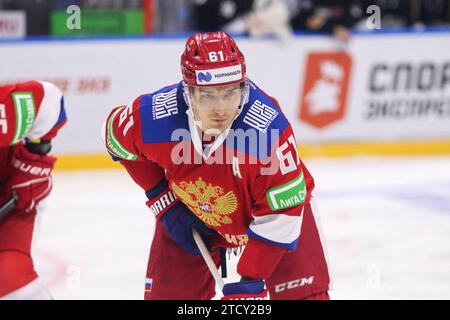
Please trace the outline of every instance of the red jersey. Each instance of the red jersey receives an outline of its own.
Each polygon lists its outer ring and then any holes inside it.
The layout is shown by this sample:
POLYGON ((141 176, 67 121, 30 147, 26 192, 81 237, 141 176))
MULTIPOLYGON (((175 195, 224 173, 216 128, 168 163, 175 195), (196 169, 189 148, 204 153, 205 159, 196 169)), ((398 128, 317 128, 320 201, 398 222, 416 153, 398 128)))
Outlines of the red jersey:
POLYGON ((136 182, 146 191, 152 189, 165 175, 171 189, 190 210, 209 227, 215 229, 222 237, 223 245, 228 247, 248 245, 244 251, 259 247, 249 244, 263 242, 271 247, 292 251, 297 245, 302 224, 302 208, 309 202, 314 185, 313 179, 298 155, 296 143, 291 126, 281 110, 276 100, 265 93, 250 81, 250 98, 229 129, 216 138, 209 147, 204 148, 202 134, 187 113, 188 107, 182 92, 182 82, 149 94, 141 95, 128 105, 115 108, 108 117, 104 127, 104 137, 107 150, 114 159, 122 162, 136 182), (139 174, 132 173, 138 167, 139 174))
POLYGON ((18 143, 25 138, 32 140, 38 139, 49 140, 53 138, 66 121, 66 116, 63 105, 63 97, 61 91, 51 83, 47 82, 30 81, 26 82, 0 86, 0 147, 7 147, 18 143))

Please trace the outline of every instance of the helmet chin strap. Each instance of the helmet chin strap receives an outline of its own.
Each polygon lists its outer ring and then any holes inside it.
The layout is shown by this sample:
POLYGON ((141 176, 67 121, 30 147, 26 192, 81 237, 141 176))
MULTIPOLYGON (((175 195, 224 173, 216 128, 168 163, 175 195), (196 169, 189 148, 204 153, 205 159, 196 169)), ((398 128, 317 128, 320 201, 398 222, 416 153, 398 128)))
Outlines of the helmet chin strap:
POLYGON ((193 111, 193 107, 189 106, 188 111, 187 109, 186 113, 190 119, 194 122, 197 127, 203 131, 205 129, 201 120, 196 120, 196 118, 193 111))

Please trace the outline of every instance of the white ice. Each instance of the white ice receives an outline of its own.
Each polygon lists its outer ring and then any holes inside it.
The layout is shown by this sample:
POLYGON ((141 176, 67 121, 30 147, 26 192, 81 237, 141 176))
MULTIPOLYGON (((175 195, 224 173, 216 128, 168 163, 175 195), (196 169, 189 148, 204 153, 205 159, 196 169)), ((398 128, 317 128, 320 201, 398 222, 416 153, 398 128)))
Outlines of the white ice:
MULTIPOLYGON (((332 299, 450 299, 450 157, 396 158, 373 158, 362 157, 340 160, 310 159, 306 162, 316 181, 315 195, 319 206, 334 288, 330 293, 332 299)), ((40 216, 40 222, 37 227, 34 254, 37 271, 57 299, 142 299, 148 254, 153 230, 153 217, 146 208, 144 194, 122 170, 55 172, 54 177, 54 190, 40 216)), ((234 269, 236 258, 229 265, 230 276, 226 281, 237 280, 234 269)))

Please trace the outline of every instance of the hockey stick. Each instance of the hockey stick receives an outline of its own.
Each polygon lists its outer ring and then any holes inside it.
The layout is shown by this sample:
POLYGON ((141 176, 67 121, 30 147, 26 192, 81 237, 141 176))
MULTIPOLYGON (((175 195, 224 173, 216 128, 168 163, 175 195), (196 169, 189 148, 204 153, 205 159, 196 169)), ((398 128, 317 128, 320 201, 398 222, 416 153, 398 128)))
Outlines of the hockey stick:
POLYGON ((17 196, 14 192, 13 195, 11 199, 3 205, 4 206, 0 208, 0 221, 6 217, 16 206, 17 200, 17 196))
POLYGON ((203 258, 205 261, 212 275, 221 291, 223 291, 224 283, 223 279, 220 275, 218 270, 203 240, 198 232, 193 228, 192 231, 193 237, 201 253, 203 258))

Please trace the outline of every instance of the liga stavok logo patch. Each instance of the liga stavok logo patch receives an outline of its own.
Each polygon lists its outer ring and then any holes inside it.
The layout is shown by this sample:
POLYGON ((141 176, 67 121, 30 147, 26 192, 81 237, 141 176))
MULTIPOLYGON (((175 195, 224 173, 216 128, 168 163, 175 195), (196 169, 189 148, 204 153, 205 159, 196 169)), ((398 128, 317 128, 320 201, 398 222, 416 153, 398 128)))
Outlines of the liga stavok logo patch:
POLYGON ((284 209, 296 206, 302 203, 306 200, 306 193, 307 195, 305 180, 302 172, 299 177, 283 185, 269 189, 266 194, 267 200, 270 206, 273 211, 278 210, 284 209))
POLYGON ((227 83, 235 81, 241 80, 242 76, 242 69, 240 64, 235 66, 227 67, 215 69, 201 70, 196 70, 196 75, 197 85, 207 85, 227 83))
POLYGON ((11 144, 16 144, 26 136, 32 128, 35 121, 36 115, 36 108, 33 96, 31 92, 17 92, 12 94, 13 98, 16 115, 16 128, 14 136, 11 144))

